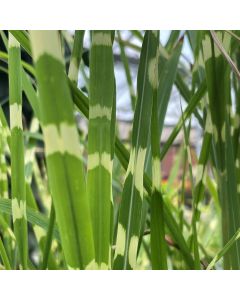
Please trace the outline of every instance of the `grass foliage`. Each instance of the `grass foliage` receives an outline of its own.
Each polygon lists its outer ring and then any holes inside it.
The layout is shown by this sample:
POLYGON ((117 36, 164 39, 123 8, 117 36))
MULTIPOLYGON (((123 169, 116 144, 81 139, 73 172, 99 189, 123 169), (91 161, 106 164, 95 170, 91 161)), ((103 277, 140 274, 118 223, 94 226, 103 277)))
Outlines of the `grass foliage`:
POLYGON ((0 31, 3 48, 0 52, 0 88, 6 84, 1 78, 8 78, 8 95, 1 98, 0 117, 0 269, 80 269, 117 270, 152 269, 240 269, 240 149, 239 145, 240 129, 240 75, 239 70, 240 48, 238 31, 172 31, 164 45, 160 41, 161 31, 129 31, 134 39, 127 40, 123 31, 76 31, 73 37, 68 31, 0 31), (119 123, 116 117, 116 101, 118 94, 115 75, 116 55, 123 68, 132 109, 134 113, 131 133, 127 142, 120 140, 119 123), (179 119, 162 145, 166 116, 173 88, 177 91, 179 102, 179 119), (174 146, 180 132, 183 136, 167 179, 162 177, 162 164, 174 146), (194 150, 191 143, 192 122, 197 122, 203 134, 200 149, 194 150), (129 50, 139 57, 136 89, 131 71, 131 60, 128 56, 129 50), (189 45, 193 57, 191 63, 184 55, 183 46, 185 42, 189 45), (79 117, 87 126, 87 134, 79 125, 79 117), (88 34, 90 45, 84 45, 88 34), (78 86, 79 77, 84 84, 78 86), (118 49, 118 55, 113 49, 118 49))

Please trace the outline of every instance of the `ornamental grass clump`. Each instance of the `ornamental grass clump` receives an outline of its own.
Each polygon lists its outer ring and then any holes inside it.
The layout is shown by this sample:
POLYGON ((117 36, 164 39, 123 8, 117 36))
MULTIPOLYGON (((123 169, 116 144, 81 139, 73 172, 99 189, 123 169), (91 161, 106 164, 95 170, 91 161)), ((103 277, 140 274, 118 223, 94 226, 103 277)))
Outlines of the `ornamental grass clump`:
POLYGON ((0 120, 0 269, 15 269, 124 270, 147 269, 161 270, 174 269, 240 269, 240 167, 239 156, 240 114, 239 31, 171 31, 163 44, 163 33, 159 31, 120 31, 96 30, 90 31, 76 30, 73 37, 68 31, 34 31, 15 30, 0 32, 2 45, 0 52, 0 88, 4 83, 3 77, 8 79, 7 95, 1 95, 0 120), (119 79, 116 71, 120 64, 133 115, 128 138, 124 140, 121 135, 121 124, 117 114, 119 91, 119 79), (172 98, 174 94, 179 117, 174 121, 170 133, 166 135, 167 116, 172 106, 172 98), (166 176, 165 163, 178 142, 178 146, 171 166, 166 176), (192 134, 197 125, 201 138, 196 147, 192 141, 192 134), (133 75, 132 63, 137 66, 136 87, 133 75), (184 46, 188 44, 191 58, 186 57, 184 46), (87 129, 83 131, 82 122, 87 129))

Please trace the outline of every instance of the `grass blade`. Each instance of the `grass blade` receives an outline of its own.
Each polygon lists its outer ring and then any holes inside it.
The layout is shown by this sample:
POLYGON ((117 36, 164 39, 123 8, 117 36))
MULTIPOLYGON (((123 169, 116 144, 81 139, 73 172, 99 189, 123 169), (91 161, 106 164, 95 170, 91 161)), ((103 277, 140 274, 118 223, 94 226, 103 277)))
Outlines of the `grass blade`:
POLYGON ((68 74, 68 76, 72 82, 73 81, 77 86, 78 78, 79 68, 81 60, 83 45, 84 31, 80 30, 76 30, 75 33, 73 48, 71 56, 69 69, 68 74))
MULTIPOLYGON (((228 64, 225 60, 225 56, 222 56, 218 46, 215 45, 212 36, 208 33, 204 33, 203 46, 203 53, 205 62, 205 66, 210 109, 213 128, 214 150, 218 179, 218 191, 221 202, 222 210, 222 225, 223 243, 227 243, 230 238, 237 230, 240 226, 240 206, 237 191, 237 185, 233 146, 231 141, 230 122, 230 112, 229 108, 231 103, 230 84, 230 68, 228 64)), ((231 250, 224 257, 224 264, 226 269, 238 269, 240 266, 240 244, 238 241, 231 250)), ((230 45, 229 36, 219 32, 217 35, 217 39, 223 44, 225 49, 229 49, 230 45)))
POLYGON ((232 237, 221 250, 217 253, 209 264, 207 268, 207 270, 212 270, 215 265, 231 248, 239 239, 240 237, 240 229, 237 230, 237 231, 232 237))
POLYGON ((50 187, 53 198, 57 221, 62 241, 63 248, 67 264, 69 268, 86 268, 90 267, 94 257, 94 250, 89 206, 86 198, 85 185, 82 162, 80 158, 81 154, 76 125, 74 119, 72 101, 65 72, 59 43, 59 39, 57 31, 31 31, 31 38, 39 90, 41 119, 44 137, 50 187))
POLYGON ((12 269, 10 263, 5 249, 4 246, 1 236, 0 239, 0 255, 1 257, 6 270, 10 270, 12 269))
POLYGON ((117 269, 134 269, 136 266, 136 260, 140 231, 142 210, 143 192, 143 185, 144 163, 146 154, 147 140, 150 125, 149 120, 149 116, 151 115, 152 103, 152 89, 156 84, 154 76, 154 66, 156 51, 156 47, 154 48, 154 40, 156 45, 156 35, 151 31, 146 31, 143 43, 138 74, 138 81, 137 85, 138 89, 138 98, 135 111, 133 124, 132 147, 129 163, 124 185, 118 225, 116 248, 114 266, 117 269))
POLYGON ((53 204, 52 204, 50 213, 49 224, 48 228, 47 233, 46 239, 45 246, 43 254, 42 269, 44 270, 46 269, 48 265, 48 261, 50 253, 53 236, 53 232, 55 221, 55 212, 53 204))
POLYGON ((155 53, 154 74, 154 79, 155 85, 153 85, 153 101, 152 110, 151 133, 151 139, 152 161, 152 185, 151 212, 151 254, 152 268, 157 270, 158 269, 167 269, 167 253, 165 239, 164 218, 163 205, 163 201, 160 184, 161 178, 160 155, 160 133, 159 129, 158 108, 158 88, 159 82, 158 69, 159 51, 158 47, 159 41, 159 33, 158 31, 156 41, 154 41, 156 54, 155 53))
POLYGON ((90 61, 90 90, 89 113, 88 153, 88 163, 87 194, 91 209, 95 247, 95 253, 96 267, 100 269, 108 269, 111 264, 110 260, 111 246, 111 231, 113 203, 112 196, 112 168, 111 139, 111 122, 113 106, 114 92, 114 80, 113 59, 111 35, 111 31, 92 31, 92 43, 90 61))
POLYGON ((28 236, 27 229, 26 206, 25 174, 24 169, 24 152, 22 118, 22 89, 21 74, 20 45, 13 36, 9 33, 9 92, 10 114, 11 140, 11 173, 12 203, 13 217, 14 231, 16 238, 19 251, 20 261, 22 268, 27 269, 28 259, 28 236))
POLYGON ((124 68, 128 85, 131 101, 133 111, 135 109, 136 101, 136 97, 133 84, 130 70, 129 65, 128 59, 125 52, 125 47, 122 41, 121 35, 120 31, 117 31, 118 41, 120 49, 121 59, 124 66, 124 68))

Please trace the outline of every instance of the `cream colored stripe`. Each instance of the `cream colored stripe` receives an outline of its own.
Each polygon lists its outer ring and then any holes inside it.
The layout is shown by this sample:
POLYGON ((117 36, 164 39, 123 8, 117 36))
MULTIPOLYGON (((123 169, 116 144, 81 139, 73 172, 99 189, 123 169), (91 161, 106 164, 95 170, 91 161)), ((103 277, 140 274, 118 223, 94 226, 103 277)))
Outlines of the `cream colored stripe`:
POLYGON ((11 130, 16 127, 20 129, 22 129, 22 106, 16 103, 10 105, 10 124, 11 130))
POLYGON ((25 202, 21 200, 18 202, 19 201, 15 198, 13 199, 12 200, 12 209, 13 221, 14 223, 17 219, 21 219, 23 218, 27 219, 26 214, 26 202, 25 202))
POLYGON ((110 32, 106 33, 100 32, 94 32, 93 35, 92 45, 95 46, 112 46, 111 35, 111 33, 110 32))
POLYGON ((81 155, 80 148, 77 131, 74 125, 70 125, 64 122, 60 124, 60 130, 55 124, 51 124, 43 127, 44 138, 45 142, 46 155, 50 155, 59 152, 63 154, 66 153, 78 157, 79 159, 81 155))
POLYGON ((10 49, 11 48, 16 47, 19 48, 20 46, 20 45, 16 38, 10 33, 9 34, 9 45, 8 43, 10 49))
POLYGON ((63 62, 63 57, 61 51, 60 39, 57 31, 49 30, 31 30, 30 33, 31 40, 34 59, 36 62, 42 55, 46 54, 50 55, 61 62, 63 62))
POLYGON ((89 116, 90 119, 101 118, 105 117, 109 120, 111 120, 111 116, 112 112, 111 108, 105 106, 101 106, 98 104, 94 106, 92 106, 90 107, 89 116))
POLYGON ((110 154, 106 152, 103 152, 100 156, 99 152, 94 152, 96 153, 90 154, 88 156, 88 170, 91 170, 99 166, 100 165, 106 169, 110 174, 112 170, 112 162, 110 154))

